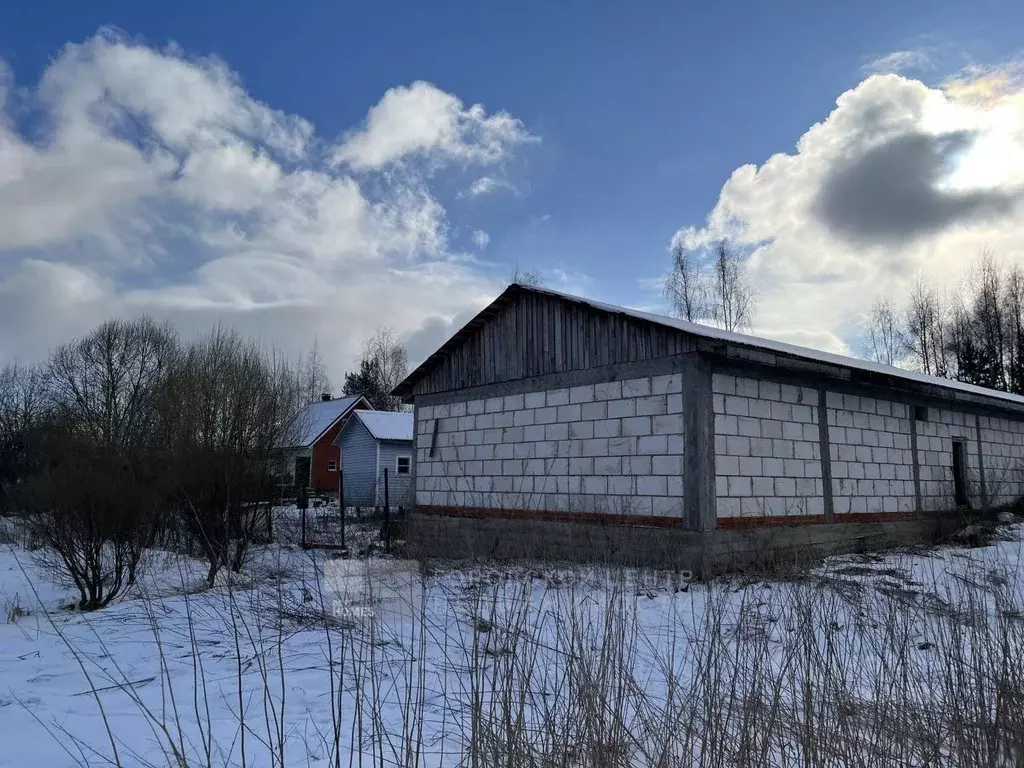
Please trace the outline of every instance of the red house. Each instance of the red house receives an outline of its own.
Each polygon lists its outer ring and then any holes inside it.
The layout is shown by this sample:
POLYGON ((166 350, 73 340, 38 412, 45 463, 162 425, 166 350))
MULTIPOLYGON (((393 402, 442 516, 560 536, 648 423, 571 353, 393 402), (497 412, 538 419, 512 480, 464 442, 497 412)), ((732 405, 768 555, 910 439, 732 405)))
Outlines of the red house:
POLYGON ((370 403, 360 395, 333 399, 329 393, 324 393, 320 401, 309 404, 299 418, 295 432, 294 444, 285 447, 283 472, 286 482, 297 488, 304 486, 315 493, 329 493, 338 491, 340 459, 340 448, 333 443, 350 414, 355 410, 372 410, 370 403))

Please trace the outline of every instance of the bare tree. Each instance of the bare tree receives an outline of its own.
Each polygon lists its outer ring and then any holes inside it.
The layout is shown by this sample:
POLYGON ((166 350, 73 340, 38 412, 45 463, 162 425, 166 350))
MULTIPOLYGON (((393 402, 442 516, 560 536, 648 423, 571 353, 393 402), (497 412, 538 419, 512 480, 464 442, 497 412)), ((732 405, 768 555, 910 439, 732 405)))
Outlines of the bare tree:
POLYGON ((61 581, 73 585, 79 592, 78 607, 83 610, 99 610, 134 585, 145 548, 152 543, 160 498, 152 485, 132 471, 130 466, 109 454, 95 452, 92 445, 77 440, 74 431, 65 429, 65 425, 51 424, 48 444, 50 465, 29 477, 15 489, 14 496, 30 539, 40 547, 32 552, 38 562, 61 581))
POLYGON ((921 372, 938 376, 949 376, 952 371, 950 356, 949 330, 945 317, 946 310, 936 288, 922 276, 918 276, 911 288, 905 313, 905 327, 904 338, 915 365, 921 372))
POLYGON ((917 369, 933 375, 952 378, 992 389, 1024 393, 1024 269, 1016 266, 1009 269, 1001 267, 990 250, 983 248, 956 292, 941 294, 931 282, 918 275, 911 288, 904 317, 903 332, 907 353, 917 369))
POLYGON ((1003 316, 1004 304, 1003 274, 990 250, 984 248, 978 255, 969 277, 972 298, 970 327, 974 334, 973 344, 978 348, 979 364, 973 375, 974 383, 994 389, 1006 390, 1005 363, 1007 348, 1005 335, 1006 327, 1003 316))
POLYGON ((711 279, 711 317, 716 324, 728 331, 735 331, 747 328, 751 325, 756 307, 756 298, 754 289, 745 272, 745 265, 735 250, 727 241, 723 240, 716 244, 711 279))
POLYGON ((269 354, 232 331, 219 328, 188 346, 169 381, 163 410, 168 442, 166 461, 168 490, 178 510, 178 518, 209 562, 208 583, 212 584, 221 568, 239 571, 257 531, 263 529, 260 507, 272 499, 279 452, 293 434, 298 396, 295 371, 278 355, 269 354))
POLYGON ((298 369, 300 380, 299 384, 302 402, 306 404, 320 400, 322 394, 330 393, 332 391, 331 382, 326 370, 319 348, 318 340, 314 340, 313 344, 298 369))
POLYGON ((976 330, 973 326, 973 319, 961 293, 954 293, 945 304, 944 311, 946 316, 944 345, 949 351, 951 365, 947 375, 960 381, 975 383, 983 364, 979 348, 976 343, 976 330))
POLYGON ((1024 343, 1018 334, 1024 323, 1024 274, 1018 269, 1004 272, 990 251, 982 250, 959 289, 951 294, 941 295, 933 284, 918 276, 911 289, 906 310, 903 333, 908 352, 919 370, 933 375, 952 378, 992 389, 1004 390, 1024 387, 1024 343))
POLYGON ((47 373, 49 393, 56 408, 62 411, 89 442, 101 449, 134 450, 151 438, 155 417, 154 398, 159 396, 162 379, 167 372, 169 360, 177 353, 177 338, 171 329, 148 318, 135 320, 110 320, 80 340, 58 347, 52 356, 47 373))
POLYGON ((9 493, 11 488, 30 474, 39 463, 40 458, 34 449, 36 432, 46 412, 45 401, 44 376, 39 368, 27 366, 14 362, 0 369, 0 513, 9 508, 9 493))
POLYGON ((675 315, 689 322, 697 322, 708 319, 711 315, 710 290, 708 275, 701 270, 695 252, 683 248, 681 244, 675 244, 672 249, 673 267, 666 277, 664 285, 664 294, 675 315))
POLYGON ((1007 386, 1009 391, 1018 394, 1024 394, 1024 271, 1019 265, 1015 265, 1006 272, 1003 297, 1003 312, 1007 351, 1007 386))
POLYGON ((398 340, 392 329, 385 327, 381 327, 366 341, 360 363, 360 370, 346 374, 344 390, 347 395, 364 395, 376 410, 397 411, 402 409, 401 399, 391 393, 408 373, 407 353, 405 348, 398 340))
POLYGON ((34 434, 36 457, 30 472, 15 489, 15 501, 31 537, 43 547, 35 553, 41 561, 79 589, 82 609, 99 609, 134 583, 144 548, 152 543, 160 502, 157 480, 161 465, 158 414, 166 378, 177 349, 177 337, 166 327, 146 319, 108 321, 81 339, 58 347, 40 375, 48 403, 34 434))
POLYGON ((866 350, 871 360, 891 366, 898 365, 904 356, 907 346, 902 326, 902 318, 892 301, 887 299, 878 299, 873 305, 869 316, 866 334, 866 350))
POLYGON ((509 277, 509 283, 535 287, 543 287, 544 282, 539 270, 523 270, 517 265, 509 277))

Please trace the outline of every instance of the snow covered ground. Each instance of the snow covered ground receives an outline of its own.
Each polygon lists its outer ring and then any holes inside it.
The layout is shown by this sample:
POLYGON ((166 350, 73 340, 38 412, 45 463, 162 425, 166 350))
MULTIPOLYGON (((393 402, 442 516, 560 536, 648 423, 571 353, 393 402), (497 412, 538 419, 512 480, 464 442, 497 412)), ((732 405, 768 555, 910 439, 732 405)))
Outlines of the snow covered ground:
POLYGON ((150 552, 141 584, 127 598, 91 615, 67 610, 73 594, 40 570, 29 551, 0 543, 0 691, 0 766, 128 765, 496 765, 804 765, 957 765, 1014 763, 1013 742, 1000 731, 1024 724, 1024 676, 1006 665, 1024 650, 1024 580, 1021 576, 1022 528, 1010 525, 993 546, 838 558, 791 581, 738 580, 692 585, 669 573, 592 568, 482 567, 437 571, 397 559, 342 560, 277 544, 256 550, 243 573, 204 590, 204 564, 164 552, 150 552))

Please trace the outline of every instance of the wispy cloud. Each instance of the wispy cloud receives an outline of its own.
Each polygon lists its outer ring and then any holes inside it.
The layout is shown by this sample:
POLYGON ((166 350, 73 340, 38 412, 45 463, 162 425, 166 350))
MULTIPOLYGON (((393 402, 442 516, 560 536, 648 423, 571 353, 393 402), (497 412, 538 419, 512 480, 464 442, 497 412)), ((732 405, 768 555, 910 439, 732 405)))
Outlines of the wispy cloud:
POLYGON ((996 65, 969 65, 947 79, 943 84, 943 90, 949 97, 961 101, 970 102, 978 106, 990 106, 1010 95, 1019 92, 1024 81, 1024 61, 1006 61, 996 65))
POLYGON ((506 189, 516 191, 514 187, 508 182, 491 176, 484 176, 477 179, 465 190, 459 192, 456 196, 460 198, 474 198, 490 194, 501 189, 506 189))
POLYGON ((862 70, 867 74, 898 74, 910 71, 929 71, 935 68, 933 49, 929 47, 895 51, 872 59, 862 66, 862 70))
POLYGON ((472 234, 472 240, 479 250, 484 250, 490 241, 490 236, 486 231, 480 230, 474 230, 472 234))

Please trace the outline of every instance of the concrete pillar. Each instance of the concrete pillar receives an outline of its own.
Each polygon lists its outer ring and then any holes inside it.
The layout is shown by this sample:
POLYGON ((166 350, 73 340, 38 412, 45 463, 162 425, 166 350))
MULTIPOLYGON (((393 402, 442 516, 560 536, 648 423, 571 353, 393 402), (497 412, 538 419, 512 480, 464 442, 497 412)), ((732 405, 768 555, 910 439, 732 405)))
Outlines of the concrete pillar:
POLYGON ((834 506, 831 461, 830 443, 827 402, 827 390, 821 387, 818 391, 818 414, 820 461, 822 474, 824 518, 826 523, 831 523, 834 519, 834 506))
POLYGON ((975 424, 977 447, 981 499, 983 508, 987 508, 989 504, 986 482, 983 448, 982 440, 981 436, 980 415, 975 412, 975 424))
POLYGON ((684 475, 684 507, 689 529, 696 531, 709 531, 717 528, 717 509, 715 485, 714 426, 714 416, 711 381, 711 363, 698 354, 691 354, 683 371, 683 405, 685 418, 684 475))
POLYGON ((910 429, 914 491, 915 495, 915 510, 919 515, 923 510, 921 489, 920 468, 918 449, 916 409, 913 404, 907 404, 910 429))

